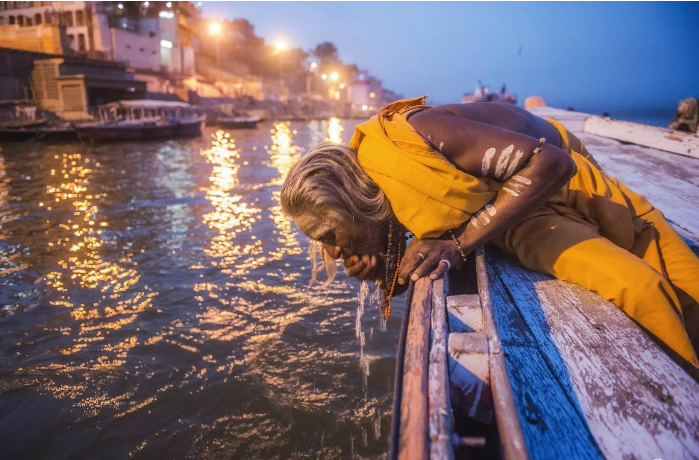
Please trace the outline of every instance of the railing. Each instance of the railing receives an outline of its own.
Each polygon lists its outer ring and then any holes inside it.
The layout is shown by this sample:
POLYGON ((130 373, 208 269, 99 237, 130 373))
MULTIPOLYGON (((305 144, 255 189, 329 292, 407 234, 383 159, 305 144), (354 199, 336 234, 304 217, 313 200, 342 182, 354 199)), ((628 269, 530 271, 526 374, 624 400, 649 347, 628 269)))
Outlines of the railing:
POLYGON ((503 355, 493 316, 483 249, 476 252, 475 261, 448 279, 434 281, 424 278, 416 282, 409 291, 399 343, 394 395, 394 410, 390 441, 392 460, 433 460, 452 459, 466 448, 481 448, 492 454, 501 455, 507 460, 528 460, 528 454, 517 414, 503 355), (497 436, 484 436, 480 433, 463 433, 466 429, 457 422, 464 419, 491 426, 490 431, 499 433, 500 445, 492 445, 497 436), (475 292, 460 294, 458 284, 463 281, 475 292))

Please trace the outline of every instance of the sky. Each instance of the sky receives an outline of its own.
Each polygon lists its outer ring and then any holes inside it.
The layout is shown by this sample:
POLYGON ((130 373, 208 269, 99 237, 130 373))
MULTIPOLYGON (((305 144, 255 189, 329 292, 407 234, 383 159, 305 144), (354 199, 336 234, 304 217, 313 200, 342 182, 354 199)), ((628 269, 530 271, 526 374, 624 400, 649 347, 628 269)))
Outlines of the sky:
POLYGON ((309 51, 322 41, 334 42, 344 63, 355 63, 383 81, 384 86, 410 97, 428 94, 430 105, 459 102, 463 93, 472 92, 478 80, 496 89, 506 82, 508 90, 517 94, 521 105, 526 96, 540 95, 552 106, 590 112, 674 109, 681 98, 699 97, 699 3, 651 2, 594 3, 588 2, 203 2, 202 13, 204 17, 246 18, 255 26, 256 33, 270 42, 280 40, 309 51))

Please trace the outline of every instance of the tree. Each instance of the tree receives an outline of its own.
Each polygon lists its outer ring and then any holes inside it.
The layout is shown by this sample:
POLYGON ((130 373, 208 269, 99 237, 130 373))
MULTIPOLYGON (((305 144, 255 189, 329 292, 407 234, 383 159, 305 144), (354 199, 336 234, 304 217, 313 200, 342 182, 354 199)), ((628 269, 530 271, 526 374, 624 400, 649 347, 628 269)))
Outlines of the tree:
POLYGON ((322 64, 331 63, 337 62, 339 60, 337 47, 331 42, 322 42, 316 46, 313 53, 320 60, 322 64))

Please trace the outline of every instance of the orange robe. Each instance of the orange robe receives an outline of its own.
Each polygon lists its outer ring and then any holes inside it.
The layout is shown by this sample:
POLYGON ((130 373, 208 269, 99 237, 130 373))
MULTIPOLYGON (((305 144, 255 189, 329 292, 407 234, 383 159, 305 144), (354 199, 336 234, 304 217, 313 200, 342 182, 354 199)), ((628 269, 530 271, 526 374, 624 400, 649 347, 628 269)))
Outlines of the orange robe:
MULTIPOLYGON (((571 155, 577 167, 577 174, 541 207, 521 223, 503 234, 494 243, 515 255, 524 266, 579 284, 598 293, 613 302, 647 330, 693 366, 699 367, 699 362, 692 342, 699 347, 699 260, 665 220, 661 212, 653 207, 646 199, 603 171, 587 151, 581 141, 556 121, 549 120, 560 132, 563 142, 562 149, 571 155)), ((356 127, 350 146, 357 150, 360 165, 386 194, 399 221, 419 238, 438 237, 447 229, 459 227, 498 193, 501 184, 489 178, 470 175, 457 168, 426 142, 406 120, 410 113, 426 108, 423 97, 393 103, 380 111, 378 115, 356 127)))

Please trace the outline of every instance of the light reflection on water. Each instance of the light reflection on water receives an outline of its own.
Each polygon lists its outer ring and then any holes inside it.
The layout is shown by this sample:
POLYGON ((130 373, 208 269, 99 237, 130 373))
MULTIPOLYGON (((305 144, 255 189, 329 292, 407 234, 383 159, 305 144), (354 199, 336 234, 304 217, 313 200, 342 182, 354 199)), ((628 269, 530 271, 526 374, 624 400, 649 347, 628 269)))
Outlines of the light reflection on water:
POLYGON ((353 124, 337 119, 301 123, 267 123, 253 131, 208 130, 201 139, 138 144, 98 145, 26 143, 0 146, 0 299, 2 307, 0 347, 0 450, 15 458, 106 458, 348 458, 352 451, 363 458, 380 458, 386 453, 395 350, 401 310, 397 310, 386 333, 378 333, 378 311, 368 308, 363 319, 366 341, 362 351, 372 370, 364 386, 354 327, 358 283, 342 276, 326 291, 308 291, 309 263, 305 256, 308 241, 281 212, 278 192, 291 165, 315 143, 342 140, 353 124))

